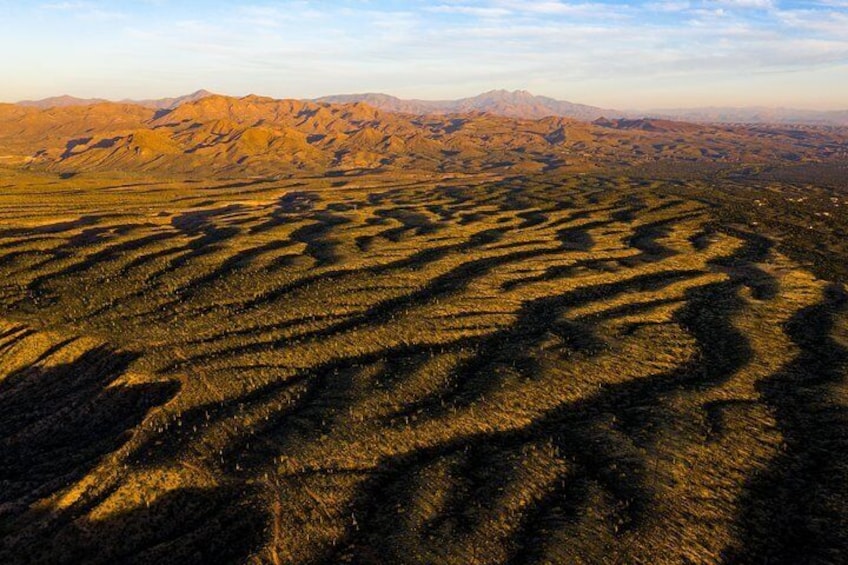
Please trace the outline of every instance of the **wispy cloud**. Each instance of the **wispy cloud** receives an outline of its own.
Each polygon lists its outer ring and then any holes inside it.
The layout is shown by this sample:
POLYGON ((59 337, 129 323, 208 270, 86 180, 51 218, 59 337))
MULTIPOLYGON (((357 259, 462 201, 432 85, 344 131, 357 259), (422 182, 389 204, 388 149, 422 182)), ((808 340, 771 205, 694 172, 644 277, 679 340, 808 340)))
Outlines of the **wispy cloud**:
MULTIPOLYGON (((781 0, 635 0, 631 1, 573 0, 443 0, 433 3, 420 0, 253 0, 247 4, 211 0, 200 8, 166 0, 143 0, 139 3, 72 0, 42 4, 41 12, 56 14, 53 34, 68 17, 92 19, 127 12, 121 26, 103 27, 99 30, 119 47, 97 59, 102 68, 124 69, 128 79, 155 76, 225 91, 258 90, 273 94, 310 96, 349 90, 384 90, 426 97, 473 93, 475 88, 532 87, 543 93, 563 97, 582 88, 593 94, 652 96, 664 89, 669 92, 706 90, 719 83, 736 85, 737 92, 755 92, 758 87, 749 78, 758 74, 798 72, 848 64, 848 0, 808 0, 802 3, 781 0)), ((786 85, 786 91, 819 90, 821 81, 830 80, 832 98, 848 98, 848 79, 835 72, 815 71, 818 83, 786 85)), ((73 38, 82 45, 93 38, 73 38)), ((89 60, 80 60, 98 73, 89 60)))
POLYGON ((645 6, 646 9, 662 12, 677 13, 690 10, 693 4, 687 0, 679 1, 681 0, 667 0, 665 1, 647 3, 645 6))
POLYGON ((76 18, 86 20, 104 21, 125 19, 128 15, 124 12, 110 9, 105 9, 95 3, 82 1, 65 1, 60 2, 41 4, 42 10, 62 12, 69 14, 76 18))
POLYGON ((711 0, 709 2, 733 8, 760 9, 770 9, 775 7, 775 4, 773 0, 711 0))
POLYGON ((474 6, 462 4, 443 4, 426 8, 425 10, 436 13, 451 14, 459 14, 482 18, 500 18, 512 15, 514 11, 500 7, 494 7, 474 6))

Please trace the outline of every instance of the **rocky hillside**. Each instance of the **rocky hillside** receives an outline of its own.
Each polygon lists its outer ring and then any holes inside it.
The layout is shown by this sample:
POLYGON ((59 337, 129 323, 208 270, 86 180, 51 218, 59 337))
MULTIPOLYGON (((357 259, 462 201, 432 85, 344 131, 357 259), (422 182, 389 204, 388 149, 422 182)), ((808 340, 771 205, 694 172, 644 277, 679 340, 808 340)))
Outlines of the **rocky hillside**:
POLYGON ((592 123, 557 117, 529 120, 472 112, 457 114, 418 116, 385 112, 364 103, 337 104, 250 96, 239 98, 212 95, 163 110, 137 104, 105 103, 44 109, 0 104, 0 163, 66 173, 89 171, 144 171, 172 174, 261 175, 285 175, 303 172, 319 174, 391 169, 442 172, 476 172, 494 169, 525 173, 556 169, 587 170, 614 165, 628 166, 660 161, 753 163, 843 160, 848 150, 848 131, 832 128, 698 125, 666 120, 628 119, 599 119, 592 123))

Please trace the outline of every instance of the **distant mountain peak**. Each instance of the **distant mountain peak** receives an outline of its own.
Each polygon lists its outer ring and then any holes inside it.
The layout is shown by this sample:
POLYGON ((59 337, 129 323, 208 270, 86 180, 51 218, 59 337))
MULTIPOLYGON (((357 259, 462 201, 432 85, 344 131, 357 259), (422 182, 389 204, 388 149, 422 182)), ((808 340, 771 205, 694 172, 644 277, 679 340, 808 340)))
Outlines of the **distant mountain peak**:
POLYGON ((474 97, 479 99, 486 98, 506 99, 510 100, 523 99, 528 100, 538 98, 527 90, 516 90, 496 89, 481 94, 474 97))
POLYGON ((426 114, 485 113, 515 118, 538 119, 546 117, 564 117, 588 121, 607 115, 625 117, 626 113, 618 111, 557 100, 547 97, 537 96, 526 90, 518 90, 494 89, 475 96, 454 100, 431 101, 427 100, 405 100, 387 94, 377 93, 337 95, 316 99, 321 102, 339 103, 364 102, 384 111, 397 113, 426 114))
MULTIPOLYGON (((173 109, 184 103, 190 102, 214 95, 211 91, 200 89, 190 94, 176 97, 140 100, 132 99, 125 99, 118 102, 124 104, 133 104, 161 110, 168 110, 173 109)), ((21 100, 16 105, 34 107, 41 109, 76 106, 86 106, 109 101, 101 98, 79 98, 67 94, 36 100, 21 100)))
POLYGON ((77 97, 67 94, 36 100, 24 100, 17 102, 17 105, 44 109, 64 107, 75 106, 83 106, 105 102, 107 100, 96 98, 86 99, 77 97))

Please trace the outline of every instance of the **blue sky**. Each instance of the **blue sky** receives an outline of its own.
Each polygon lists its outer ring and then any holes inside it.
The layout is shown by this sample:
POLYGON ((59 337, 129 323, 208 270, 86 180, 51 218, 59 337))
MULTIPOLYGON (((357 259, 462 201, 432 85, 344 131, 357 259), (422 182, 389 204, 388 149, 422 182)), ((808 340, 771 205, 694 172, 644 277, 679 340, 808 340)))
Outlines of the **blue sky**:
POLYGON ((202 88, 233 95, 254 93, 278 97, 313 97, 327 94, 374 91, 430 99, 462 97, 497 88, 520 89, 572 101, 623 109, 718 105, 756 105, 838 109, 848 108, 848 0, 783 1, 779 0, 488 0, 396 1, 392 0, 264 1, 240 2, 155 0, 117 1, 78 0, 18 1, 0 0, 0 100, 9 101, 63 94, 117 99, 173 96, 202 88))

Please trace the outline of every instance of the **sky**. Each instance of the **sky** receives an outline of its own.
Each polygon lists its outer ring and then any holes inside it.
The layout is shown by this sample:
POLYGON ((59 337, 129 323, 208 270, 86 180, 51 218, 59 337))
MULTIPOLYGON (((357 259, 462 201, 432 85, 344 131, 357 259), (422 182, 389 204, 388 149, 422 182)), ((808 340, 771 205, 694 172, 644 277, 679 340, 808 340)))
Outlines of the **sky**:
POLYGON ((173 97, 203 88, 228 95, 260 94, 280 98, 308 98, 340 93, 383 92, 405 98, 454 99, 494 89, 520 89, 564 100, 623 110, 705 106, 775 106, 820 109, 848 109, 848 0, 444 0, 438 1, 352 0, 236 1, 118 0, 0 1, 0 101, 11 102, 63 94, 113 99, 173 97))

